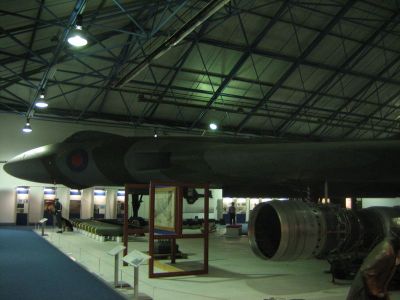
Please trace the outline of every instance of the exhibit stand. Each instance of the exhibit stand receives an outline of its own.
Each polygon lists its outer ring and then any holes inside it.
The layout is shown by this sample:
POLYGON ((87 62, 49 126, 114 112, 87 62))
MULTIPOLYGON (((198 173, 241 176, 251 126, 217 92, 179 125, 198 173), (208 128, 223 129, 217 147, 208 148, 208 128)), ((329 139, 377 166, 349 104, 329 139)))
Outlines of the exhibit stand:
POLYGON ((121 219, 124 218, 125 204, 125 190, 119 190, 118 189, 115 203, 116 205, 116 217, 117 219, 121 219))
POLYGON ((54 225, 55 200, 56 196, 56 192, 55 188, 51 187, 45 187, 43 191, 43 218, 47 218, 47 224, 50 225, 54 225))
POLYGON ((240 224, 233 224, 231 225, 227 225, 226 228, 226 236, 229 237, 239 237, 241 235, 242 225, 240 224))
POLYGON ((149 237, 149 254, 151 257, 149 263, 149 277, 153 278, 208 274, 208 240, 209 230, 201 230, 194 232, 188 232, 183 229, 183 207, 184 195, 191 201, 202 201, 198 204, 203 208, 203 228, 209 229, 209 189, 208 184, 173 183, 154 181, 150 181, 150 188, 149 237), (197 239, 202 247, 198 247, 198 260, 193 264, 191 268, 184 267, 181 260, 187 257, 178 246, 177 242, 184 239, 197 239), (171 260, 167 263, 160 262, 164 255, 171 260))
POLYGON ((45 236, 44 230, 46 225, 47 220, 49 219, 46 218, 42 218, 44 219, 39 220, 39 222, 41 225, 41 235, 44 236, 45 236))
POLYGON ((71 189, 69 193, 69 219, 80 219, 81 217, 81 204, 82 194, 80 190, 75 189, 71 189))
POLYGON ((134 250, 123 258, 123 261, 130 265, 134 267, 134 300, 151 300, 152 298, 146 294, 142 293, 139 293, 139 266, 143 264, 151 257, 137 250, 134 250))
POLYGON ((29 219, 28 221, 29 205, 29 188, 27 187, 18 187, 16 190, 16 225, 28 225, 29 219))
POLYGON ((115 288, 120 288, 127 287, 131 286, 128 283, 121 281, 120 282, 118 276, 119 272, 119 263, 120 253, 127 247, 120 245, 112 249, 108 252, 109 255, 114 256, 115 260, 114 273, 114 283, 113 283, 115 288))

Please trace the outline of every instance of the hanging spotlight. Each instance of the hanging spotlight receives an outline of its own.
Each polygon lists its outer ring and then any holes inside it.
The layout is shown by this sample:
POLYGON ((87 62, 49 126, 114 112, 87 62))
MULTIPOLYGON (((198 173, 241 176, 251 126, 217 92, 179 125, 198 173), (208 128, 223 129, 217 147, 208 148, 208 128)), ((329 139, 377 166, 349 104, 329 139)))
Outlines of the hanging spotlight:
POLYGON ((28 118, 27 121, 23 129, 21 130, 25 133, 29 133, 32 132, 32 129, 28 118))
POLYGON ((75 27, 71 32, 68 38, 68 43, 75 47, 81 47, 87 45, 88 42, 83 31, 82 24, 82 15, 78 15, 75 27))
POLYGON ((48 103, 45 100, 45 93, 43 89, 42 89, 39 95, 39 99, 36 101, 35 106, 39 108, 44 108, 48 107, 48 103))
POLYGON ((211 123, 210 122, 209 127, 211 130, 216 130, 218 128, 217 124, 213 123, 211 123))
POLYGON ((40 108, 44 108, 48 107, 48 103, 44 100, 40 100, 42 99, 38 100, 35 104, 36 107, 40 108))

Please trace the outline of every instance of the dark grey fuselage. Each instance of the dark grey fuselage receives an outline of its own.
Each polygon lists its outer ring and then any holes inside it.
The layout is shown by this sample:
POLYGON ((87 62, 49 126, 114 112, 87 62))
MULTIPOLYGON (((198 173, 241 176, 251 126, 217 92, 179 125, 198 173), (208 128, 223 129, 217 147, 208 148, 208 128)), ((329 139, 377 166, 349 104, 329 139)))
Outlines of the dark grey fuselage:
POLYGON ((176 181, 199 183, 208 183, 223 188, 226 195, 263 195, 280 196, 304 195, 309 187, 315 194, 322 194, 324 183, 328 182, 330 195, 346 196, 387 195, 398 195, 400 191, 400 140, 340 142, 276 142, 254 139, 236 139, 168 137, 160 138, 134 137, 124 137, 110 134, 82 132, 74 135, 61 143, 41 147, 24 153, 10 160, 3 168, 13 176, 33 181, 63 184, 72 187, 86 187, 98 185, 123 185, 127 183, 147 183, 151 180, 176 181))

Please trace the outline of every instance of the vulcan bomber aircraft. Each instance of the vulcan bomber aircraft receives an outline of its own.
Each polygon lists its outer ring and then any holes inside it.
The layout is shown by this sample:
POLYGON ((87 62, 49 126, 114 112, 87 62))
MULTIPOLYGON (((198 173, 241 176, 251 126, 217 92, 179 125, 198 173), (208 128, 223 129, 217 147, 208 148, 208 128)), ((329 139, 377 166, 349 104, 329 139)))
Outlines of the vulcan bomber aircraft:
POLYGON ((9 160, 3 167, 6 172, 16 177, 32 181, 51 184, 62 184, 72 188, 84 188, 94 186, 119 186, 129 183, 148 183, 152 180, 159 180, 171 182, 210 183, 212 187, 223 188, 224 196, 304 196, 311 191, 316 195, 323 195, 325 187, 328 183, 330 196, 394 196, 400 194, 400 140, 319 142, 299 141, 279 141, 268 139, 248 139, 209 137, 129 137, 93 131, 83 131, 74 134, 60 143, 43 146, 23 153, 9 160))

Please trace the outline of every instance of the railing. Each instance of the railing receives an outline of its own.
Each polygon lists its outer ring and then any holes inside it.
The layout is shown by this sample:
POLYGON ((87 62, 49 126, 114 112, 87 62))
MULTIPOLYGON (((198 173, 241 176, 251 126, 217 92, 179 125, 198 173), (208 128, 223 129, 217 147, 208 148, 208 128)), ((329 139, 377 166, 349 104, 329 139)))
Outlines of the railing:
MULTIPOLYGON (((46 234, 45 239, 71 259, 82 267, 111 285, 113 285, 114 279, 114 258, 106 253, 119 243, 113 242, 100 242, 75 232, 66 232, 62 234, 56 233, 57 228, 47 227, 45 232, 46 234), (101 243, 102 247, 95 247, 101 243)), ((147 279, 148 275, 148 266, 146 265, 139 268, 139 289, 140 293, 144 293, 156 300, 171 299, 171 298, 196 300, 199 299, 227 300, 230 298, 208 297, 203 294, 198 294, 167 287, 161 287, 158 279, 147 279)), ((128 266, 124 266, 120 260, 120 267, 119 280, 127 283, 133 286, 133 267, 128 266)), ((117 289, 119 292, 127 296, 133 295, 133 287, 117 289)), ((147 243, 137 243, 143 247, 148 247, 147 243)), ((41 228, 34 230, 41 236, 41 228)), ((143 251, 148 249, 138 249, 136 250, 143 251)), ((165 281, 165 286, 169 283, 165 281)))

